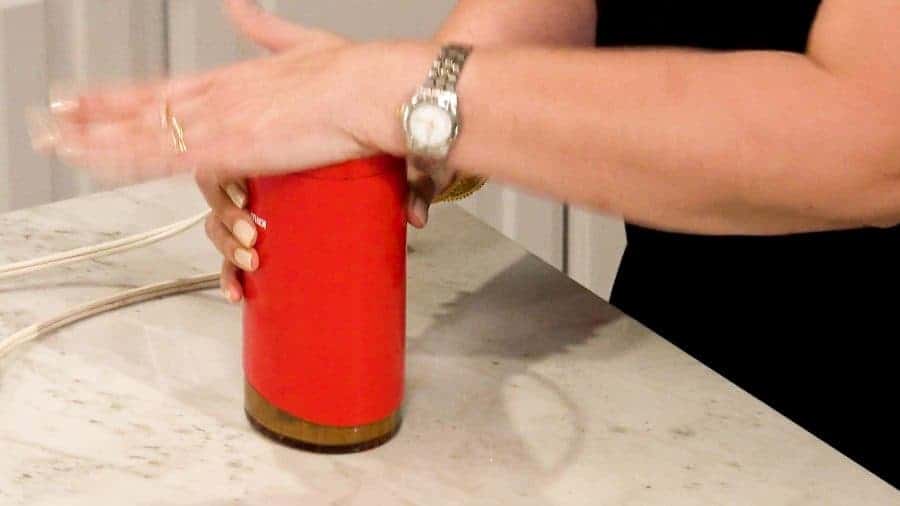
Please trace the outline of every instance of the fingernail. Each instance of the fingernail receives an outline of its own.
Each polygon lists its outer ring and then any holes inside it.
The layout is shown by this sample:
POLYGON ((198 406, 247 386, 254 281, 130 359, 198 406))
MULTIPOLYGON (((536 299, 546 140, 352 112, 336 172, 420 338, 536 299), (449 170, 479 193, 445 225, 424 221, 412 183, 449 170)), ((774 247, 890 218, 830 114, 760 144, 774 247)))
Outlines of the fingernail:
POLYGON ((36 151, 46 153, 54 150, 59 140, 59 131, 57 125, 46 111, 37 109, 29 109, 26 114, 26 119, 28 131, 32 147, 36 151))
POLYGON ((240 296, 235 290, 228 288, 222 287, 221 291, 225 299, 230 303, 236 303, 240 300, 240 296))
POLYGON ((235 183, 229 183, 225 188, 226 193, 234 204, 239 208, 243 209, 247 202, 247 197, 245 193, 240 186, 235 183))
POLYGON ((254 226, 243 220, 237 220, 233 228, 233 233, 242 244, 247 247, 252 247, 257 236, 257 232, 254 226))
POLYGON ((252 262, 252 253, 248 250, 241 248, 235 249, 234 259, 238 266, 242 269, 246 271, 253 271, 252 262))
POLYGON ((75 112, 79 106, 73 86, 61 84, 55 84, 50 88, 49 101, 49 105, 50 111, 54 114, 59 114, 63 115, 75 112))
POLYGON ((423 226, 427 224, 428 218, 428 207, 423 199, 416 196, 413 205, 413 211, 419 219, 423 226))

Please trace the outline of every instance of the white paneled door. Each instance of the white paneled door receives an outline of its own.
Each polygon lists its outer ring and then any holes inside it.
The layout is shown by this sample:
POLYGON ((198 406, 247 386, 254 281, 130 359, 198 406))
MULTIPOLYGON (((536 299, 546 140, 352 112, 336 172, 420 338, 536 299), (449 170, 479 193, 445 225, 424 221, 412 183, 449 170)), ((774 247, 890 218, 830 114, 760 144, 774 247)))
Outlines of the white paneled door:
POLYGON ((50 162, 32 153, 24 119, 28 107, 43 103, 47 87, 46 49, 44 4, 38 0, 0 1, 0 212, 7 210, 44 203, 52 199, 52 178, 50 162))
POLYGON ((216 67, 261 54, 254 46, 238 36, 229 24, 223 9, 221 0, 169 0, 167 9, 168 15, 168 38, 167 42, 170 71, 174 74, 182 74, 216 67))
MULTIPOLYGON (((32 154, 23 119, 26 106, 45 102, 49 83, 62 83, 70 89, 113 79, 131 79, 164 74, 184 74, 260 55, 260 51, 235 33, 228 23, 219 0, 0 0, 0 179, 0 211, 93 192, 98 186, 76 172, 32 154)), ((492 183, 461 206, 600 295, 608 296, 624 243, 621 221, 578 209, 568 210, 564 205, 511 188, 492 183)), ((431 36, 455 4, 455 0, 304 0, 261 0, 260 5, 289 19, 337 32, 357 40, 431 36)))
MULTIPOLYGON (((48 76, 52 85, 64 92, 113 79, 120 80, 163 75, 166 71, 166 63, 164 0, 44 0, 46 16, 44 29, 48 51, 46 60, 48 76)), ((83 175, 60 164, 53 163, 53 198, 58 199, 71 197, 97 190, 99 186, 83 175)))
POLYGON ((565 207, 560 203, 540 198, 504 185, 489 183, 482 190, 466 200, 459 203, 461 207, 483 220, 505 235, 517 241, 546 262, 561 270, 565 268, 566 259, 565 254, 565 207))
POLYGON ((616 273, 626 245, 624 224, 621 219, 579 208, 571 207, 568 214, 568 273, 570 277, 603 298, 608 300, 611 293, 616 273))

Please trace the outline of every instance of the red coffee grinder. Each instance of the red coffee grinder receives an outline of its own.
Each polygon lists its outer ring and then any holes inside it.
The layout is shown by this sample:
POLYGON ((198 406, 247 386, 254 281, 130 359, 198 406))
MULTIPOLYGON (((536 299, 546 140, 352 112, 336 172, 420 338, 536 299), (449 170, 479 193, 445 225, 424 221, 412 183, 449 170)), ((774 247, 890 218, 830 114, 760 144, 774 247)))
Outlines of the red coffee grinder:
POLYGON ((249 207, 258 229, 259 270, 242 275, 246 300, 243 317, 244 333, 245 411, 252 425, 265 434, 287 444, 318 452, 339 453, 366 450, 388 441, 398 431, 404 384, 406 253, 406 206, 407 186, 404 161, 390 156, 378 156, 298 173, 249 180, 249 207))

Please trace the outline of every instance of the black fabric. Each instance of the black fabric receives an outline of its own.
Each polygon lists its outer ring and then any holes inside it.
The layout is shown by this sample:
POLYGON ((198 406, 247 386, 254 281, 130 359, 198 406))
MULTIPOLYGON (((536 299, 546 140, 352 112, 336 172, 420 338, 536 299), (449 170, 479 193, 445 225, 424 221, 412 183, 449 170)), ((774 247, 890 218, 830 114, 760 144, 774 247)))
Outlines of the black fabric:
MULTIPOLYGON (((900 228, 856 230, 771 237, 705 236, 669 233, 627 225, 628 244, 612 295, 613 304, 887 481, 900 487, 900 465, 895 464, 900 423, 896 410, 897 362, 894 343, 898 337, 896 290, 900 289, 900 228)), ((767 49, 803 52, 819 1, 757 0, 753 2, 638 0, 600 0, 597 39, 598 46, 684 46, 726 50, 767 49)))

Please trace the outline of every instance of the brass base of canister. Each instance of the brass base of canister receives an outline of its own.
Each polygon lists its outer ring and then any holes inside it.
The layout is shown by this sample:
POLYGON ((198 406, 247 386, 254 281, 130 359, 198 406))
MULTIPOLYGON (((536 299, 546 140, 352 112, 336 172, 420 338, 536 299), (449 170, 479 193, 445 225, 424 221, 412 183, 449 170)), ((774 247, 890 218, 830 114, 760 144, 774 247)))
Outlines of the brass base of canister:
POLYGON ((285 445, 317 453, 350 453, 364 451, 384 444, 396 434, 402 423, 399 409, 384 419, 367 425, 343 427, 319 425, 296 417, 276 407, 258 393, 255 388, 245 381, 245 413, 251 425, 265 436, 285 445))

